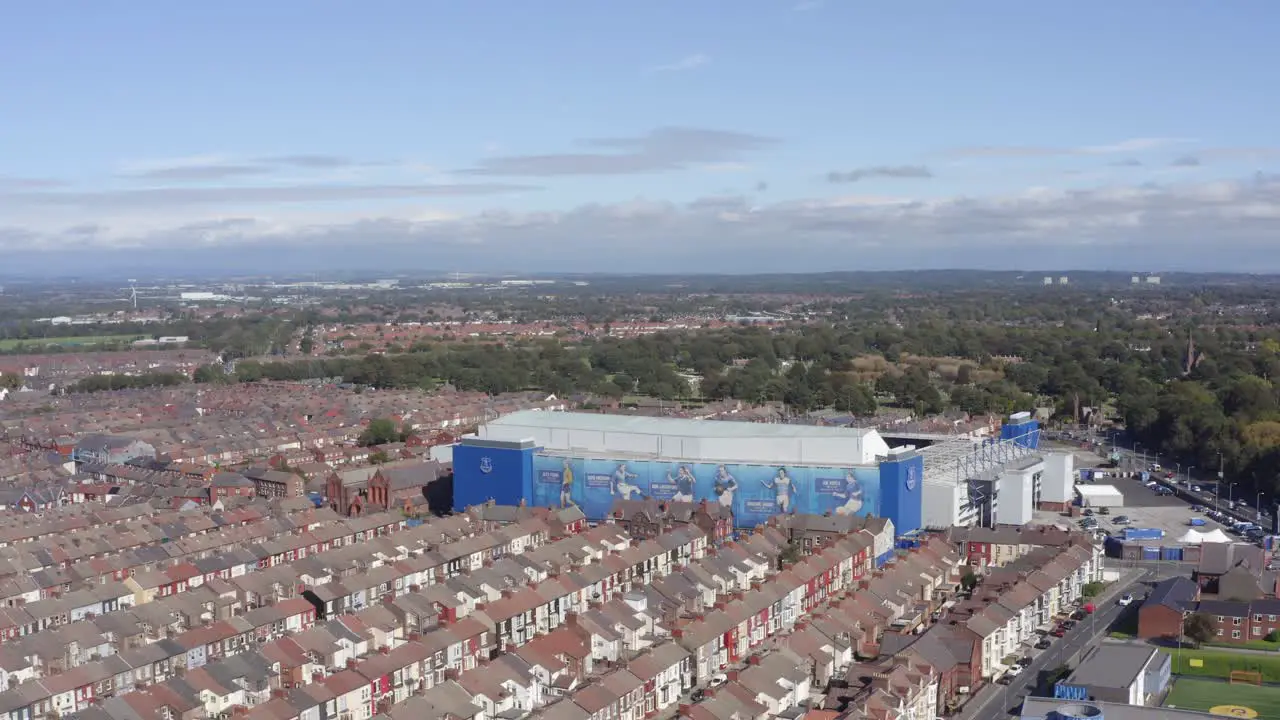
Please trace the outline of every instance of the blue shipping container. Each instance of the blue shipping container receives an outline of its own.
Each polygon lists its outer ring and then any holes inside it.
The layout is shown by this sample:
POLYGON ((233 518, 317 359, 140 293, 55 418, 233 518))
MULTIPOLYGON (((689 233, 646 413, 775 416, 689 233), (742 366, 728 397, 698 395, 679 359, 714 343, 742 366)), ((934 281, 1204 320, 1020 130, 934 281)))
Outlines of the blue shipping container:
POLYGON ((1124 537, 1126 541, 1161 539, 1164 535, 1163 530, 1156 528, 1127 528, 1124 532, 1124 537))
POLYGON ((1160 560, 1160 547, 1144 547, 1142 556, 1143 560, 1160 560))

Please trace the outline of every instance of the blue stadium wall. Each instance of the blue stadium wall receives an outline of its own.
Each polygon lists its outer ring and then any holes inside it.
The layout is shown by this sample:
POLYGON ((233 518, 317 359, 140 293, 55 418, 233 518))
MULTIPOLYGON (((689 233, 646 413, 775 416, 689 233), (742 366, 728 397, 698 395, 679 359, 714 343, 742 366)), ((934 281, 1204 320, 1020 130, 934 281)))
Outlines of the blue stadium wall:
POLYGON ((1017 422, 1007 422, 1001 426, 1000 440, 1012 440, 1017 444, 1032 449, 1038 448, 1040 432, 1038 421, 1028 419, 1017 422))
POLYGON ((722 503, 731 507, 739 527, 754 527, 777 513, 785 511, 796 513, 870 515, 889 517, 900 535, 920 528, 923 458, 912 453, 883 462, 877 467, 827 467, 705 463, 568 457, 524 449, 471 446, 464 443, 454 447, 454 510, 489 501, 512 505, 525 501, 529 506, 561 506, 563 492, 594 522, 605 519, 617 498, 650 498, 722 503), (778 487, 790 488, 786 493, 778 493, 778 487))

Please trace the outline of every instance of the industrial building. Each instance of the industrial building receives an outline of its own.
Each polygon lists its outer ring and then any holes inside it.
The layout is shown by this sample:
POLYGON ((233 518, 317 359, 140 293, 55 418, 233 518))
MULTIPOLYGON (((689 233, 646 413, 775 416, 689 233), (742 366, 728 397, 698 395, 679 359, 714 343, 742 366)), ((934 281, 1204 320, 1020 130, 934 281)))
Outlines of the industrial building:
POLYGON ((901 536, 921 528, 923 457, 910 446, 891 448, 875 430, 803 425, 688 420, 583 413, 524 411, 482 425, 475 436, 464 438, 454 450, 454 505, 457 510, 493 499, 496 503, 547 506, 579 505, 590 520, 599 521, 609 516, 615 500, 648 497, 663 500, 716 503, 730 510, 738 527, 756 527, 778 513, 799 513, 887 517, 901 536))
POLYGON ((1162 650, 1144 645, 1105 644, 1089 650, 1069 677, 1054 686, 1054 697, 1061 700, 1088 700, 1133 705, 1146 705, 1159 700, 1168 687, 1171 676, 1171 657, 1162 650))

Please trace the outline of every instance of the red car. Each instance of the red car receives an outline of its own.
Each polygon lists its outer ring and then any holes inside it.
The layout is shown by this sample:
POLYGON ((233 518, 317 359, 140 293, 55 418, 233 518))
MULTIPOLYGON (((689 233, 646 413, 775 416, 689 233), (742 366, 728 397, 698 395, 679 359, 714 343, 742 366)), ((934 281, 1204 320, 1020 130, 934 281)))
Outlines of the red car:
POLYGON ((1066 630, 1063 626, 1059 625, 1054 628, 1050 633, 1053 637, 1061 638, 1065 636, 1066 630))

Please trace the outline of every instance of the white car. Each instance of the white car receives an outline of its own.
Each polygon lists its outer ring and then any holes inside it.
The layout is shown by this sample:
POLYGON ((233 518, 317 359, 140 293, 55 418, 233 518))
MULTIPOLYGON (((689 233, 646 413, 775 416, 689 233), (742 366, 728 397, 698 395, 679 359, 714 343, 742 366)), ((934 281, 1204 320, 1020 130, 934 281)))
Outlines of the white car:
POLYGON ((1133 601, 1133 596, 1127 593, 1122 596, 1118 599, 1118 604, 1123 607, 1129 606, 1133 601))

